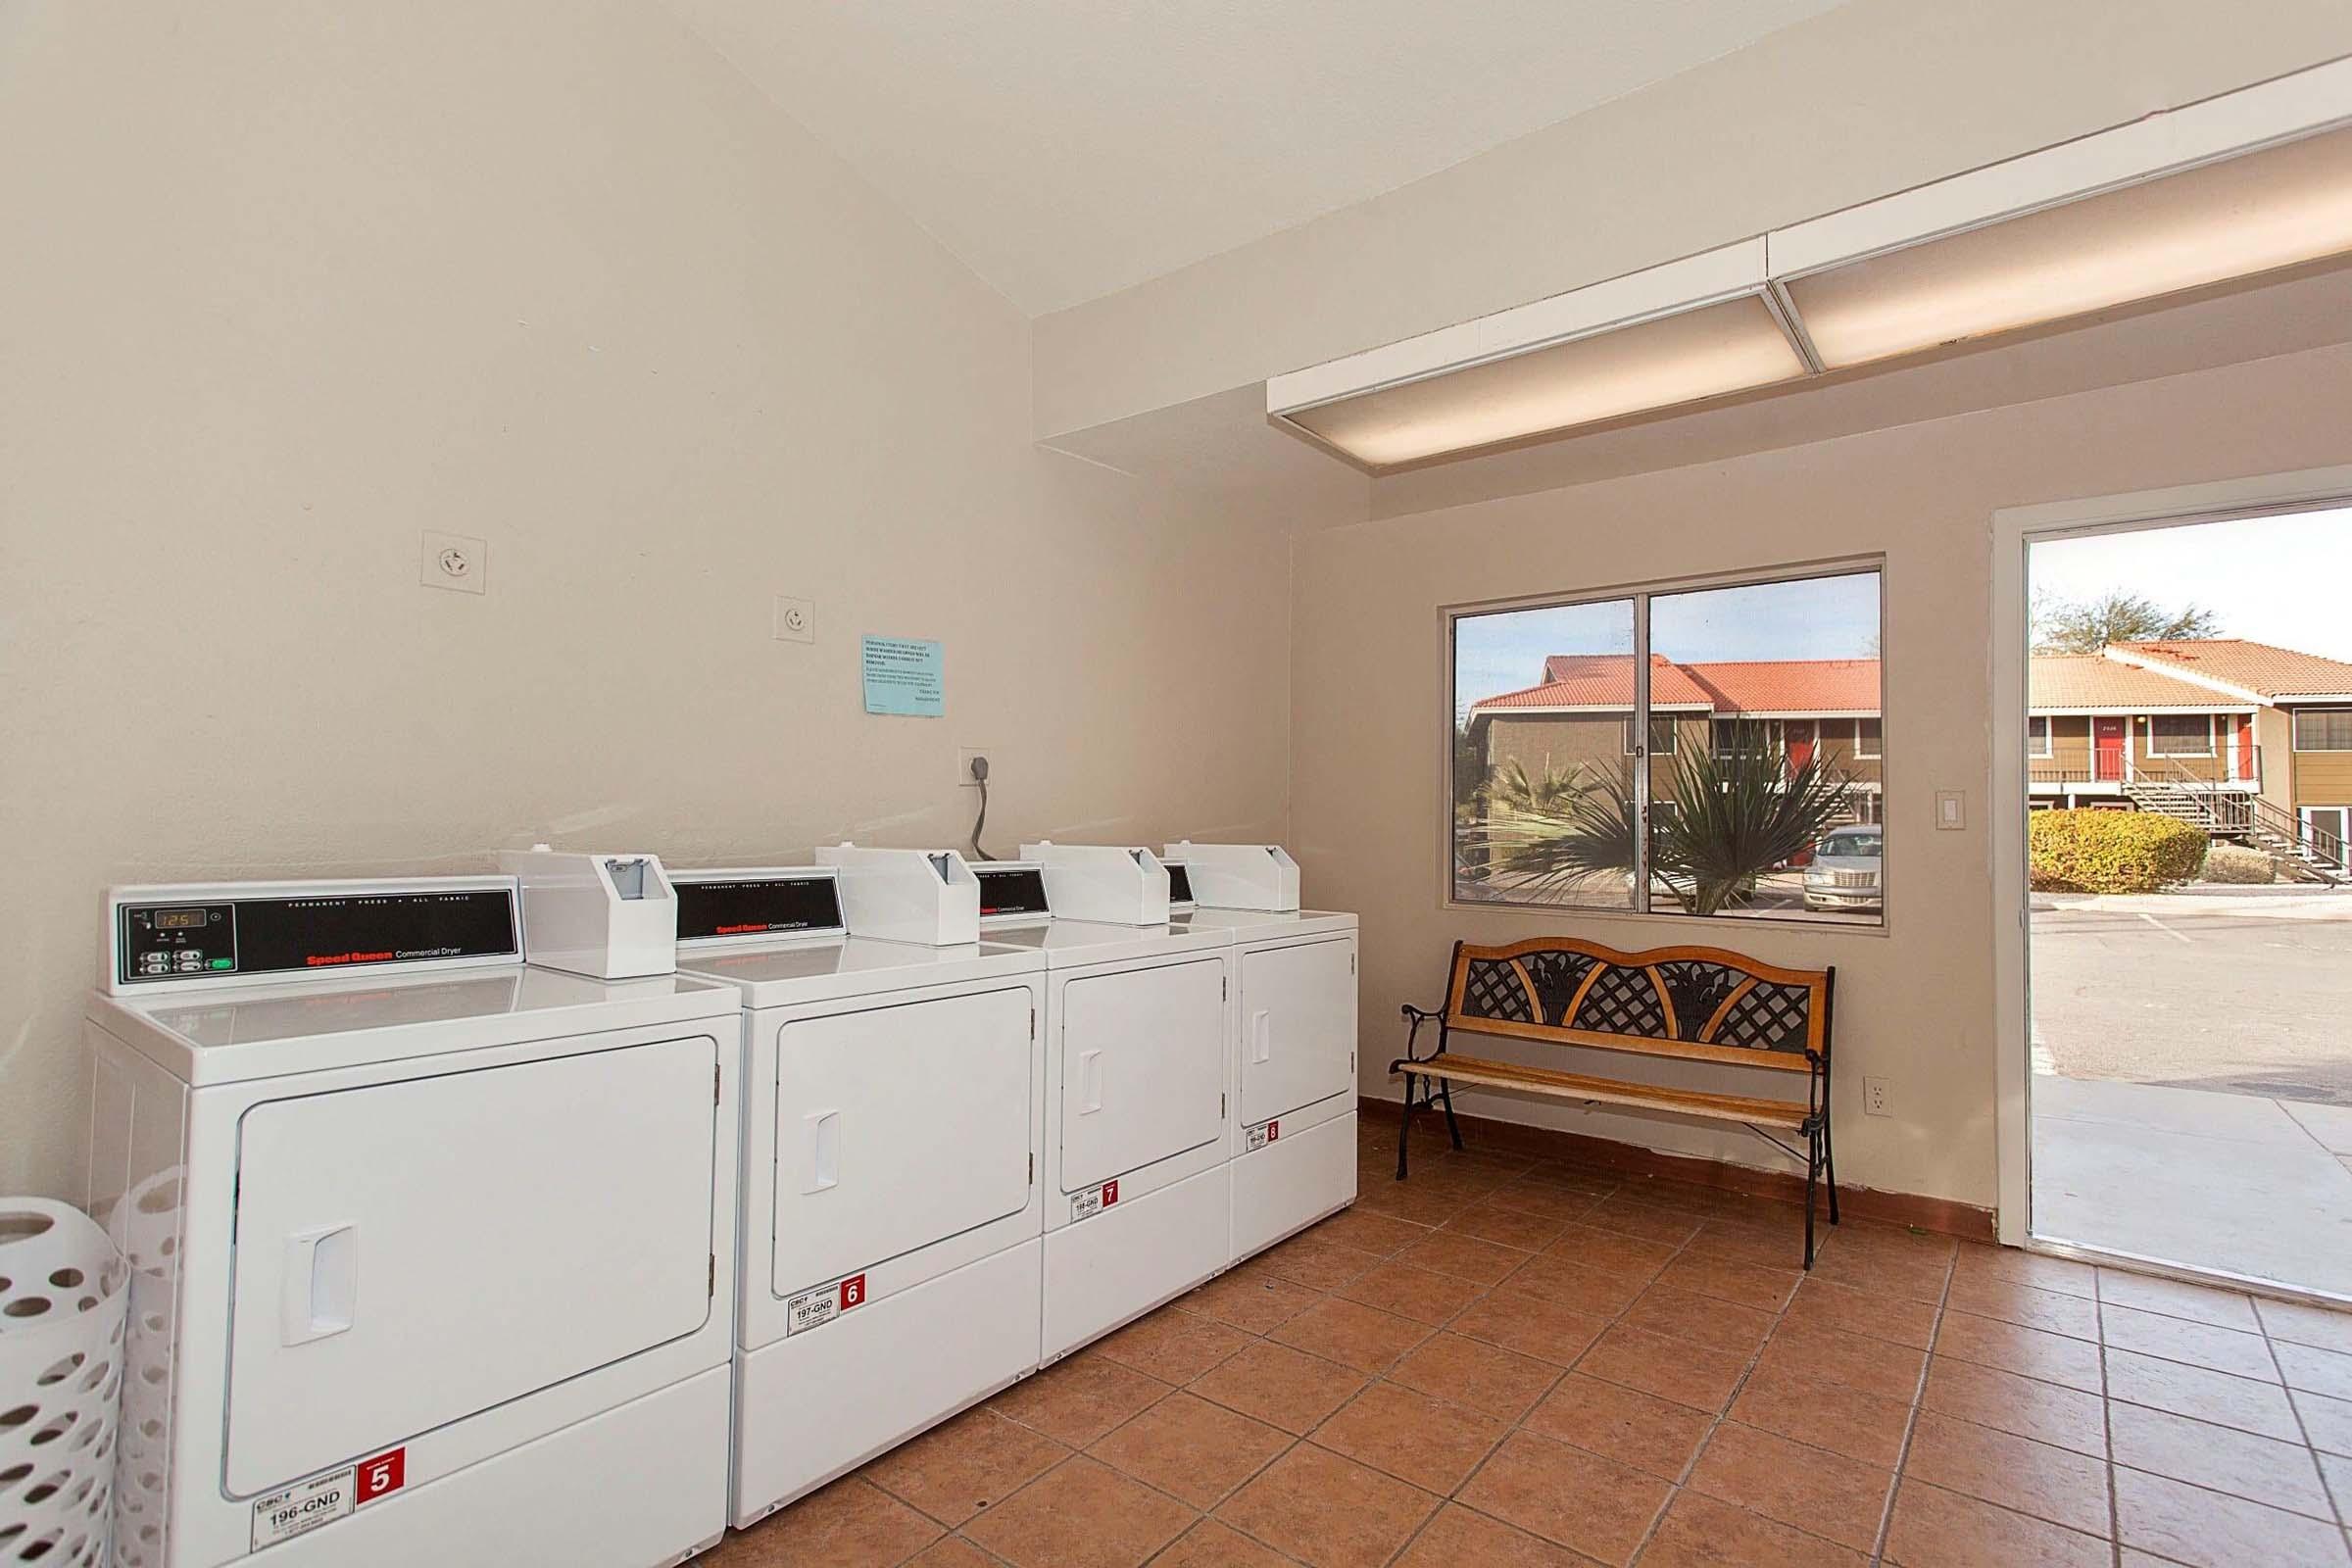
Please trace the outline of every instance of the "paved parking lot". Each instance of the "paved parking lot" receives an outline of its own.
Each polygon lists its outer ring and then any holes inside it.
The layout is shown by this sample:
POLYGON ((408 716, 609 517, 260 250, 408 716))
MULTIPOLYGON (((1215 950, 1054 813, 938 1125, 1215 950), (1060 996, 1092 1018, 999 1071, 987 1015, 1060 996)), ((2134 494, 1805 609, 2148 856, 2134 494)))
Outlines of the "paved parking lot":
POLYGON ((2352 894, 2224 888, 2146 898, 2036 898, 2034 918, 2034 1051, 2032 1226, 2036 1236, 2352 1298, 2352 894))
POLYGON ((2073 1078, 2109 1079, 2352 1105, 2352 890, 2218 889, 2184 894, 2127 898, 2035 897, 2033 920, 2033 975, 2035 1044, 2052 1070, 2073 1078))

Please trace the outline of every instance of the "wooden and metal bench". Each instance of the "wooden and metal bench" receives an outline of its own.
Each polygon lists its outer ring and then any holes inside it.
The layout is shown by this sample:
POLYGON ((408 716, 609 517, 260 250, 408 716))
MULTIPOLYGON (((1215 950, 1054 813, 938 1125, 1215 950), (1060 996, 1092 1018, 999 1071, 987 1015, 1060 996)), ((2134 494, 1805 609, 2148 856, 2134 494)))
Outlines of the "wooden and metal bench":
POLYGON ((1405 1179, 1407 1136, 1415 1109, 1443 1108, 1453 1149, 1464 1147, 1449 1091, 1457 1083, 1586 1103, 1652 1110, 1742 1125, 1806 1166, 1804 1267, 1813 1262, 1815 1192, 1826 1186, 1830 1223, 1839 1220, 1830 1115, 1832 1007, 1835 970, 1788 970, 1716 948, 1685 947, 1627 954, 1580 939, 1552 936, 1494 948, 1455 944, 1444 1008, 1402 1007, 1410 1026, 1406 1055, 1390 1064, 1404 1080, 1404 1111, 1398 1139, 1397 1179, 1405 1179), (1661 1087, 1457 1054, 1452 1047, 1460 1033, 1805 1073, 1807 1094, 1803 1102, 1661 1087), (1438 1025, 1437 1051, 1416 1054, 1423 1024, 1438 1025), (1804 1139, 1802 1152, 1767 1128, 1804 1139))

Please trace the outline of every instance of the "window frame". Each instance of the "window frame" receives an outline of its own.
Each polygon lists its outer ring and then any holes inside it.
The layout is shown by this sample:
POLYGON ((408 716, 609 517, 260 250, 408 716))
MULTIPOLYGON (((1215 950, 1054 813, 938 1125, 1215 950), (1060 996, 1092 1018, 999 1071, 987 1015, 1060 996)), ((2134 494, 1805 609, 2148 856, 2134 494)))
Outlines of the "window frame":
POLYGON ((2153 713, 2145 715, 2147 756, 2152 759, 2210 759, 2216 757, 2215 714, 2209 711, 2201 714, 2172 713, 2153 713), (2205 741, 2202 750, 2178 751, 2159 749, 2159 719, 2182 719, 2202 716, 2205 726, 2205 741))
MULTIPOLYGON (((1662 750, 1653 746, 1649 755, 1675 755, 1679 750, 1679 713, 1675 711, 1660 713, 1653 710, 1649 717, 1650 737, 1654 741, 1660 724, 1664 723, 1667 743, 1662 750)), ((1635 715, 1628 713, 1621 722, 1622 755, 1629 757, 1642 755, 1634 745, 1635 715)))
POLYGON ((2026 729, 2026 755, 2029 759, 2049 760, 2054 757, 2054 716, 2050 714, 2037 714, 2028 713, 2026 729), (2037 722, 2041 725, 2039 744, 2035 745, 2033 726, 2037 722))
MULTIPOLYGON (((1869 555, 1710 575, 1657 579, 1498 599, 1439 605, 1437 617, 1444 681, 1442 696, 1447 742, 1442 752, 1439 772, 1443 801, 1454 801, 1457 734, 1467 715, 1455 706, 1459 684, 1457 623, 1495 615, 1626 602, 1633 611, 1634 711, 1622 720, 1621 745, 1638 721, 1657 718, 1651 710, 1650 601, 1707 592, 1868 575, 1876 579, 1877 629, 1872 644, 1881 666, 1882 727, 1886 676, 1888 564, 1885 555, 1869 555)), ((1461 896, 1458 830, 1449 808, 1438 821, 1439 907, 1444 910, 1509 910, 1670 922, 1683 930, 1697 926, 1810 925, 1884 936, 1891 929, 1889 874, 1881 870, 1882 904, 1872 919, 1838 918, 1803 907, 1700 916, 1651 905, 1655 879, 1648 861, 1651 813, 1662 803, 1651 800, 1650 753, 1646 747, 1633 756, 1628 787, 1638 829, 1629 904, 1533 902, 1461 896)), ((1714 725, 1728 715, 1709 713, 1708 745, 1714 746, 1714 725)), ((1885 791, 1883 730, 1881 756, 1864 760, 1881 762, 1880 792, 1885 791)))
POLYGON ((2298 708, 2293 710, 2290 749, 2296 753, 2310 753, 2316 755, 2338 755, 2352 752, 2352 745, 2312 747, 2304 744, 2304 721, 2307 716, 2322 717, 2342 717, 2352 721, 2352 709, 2337 708, 2298 708))
MULTIPOLYGON (((1865 724, 1873 721, 1870 717, 1857 715, 1853 721, 1853 748, 1851 754, 1852 760, 1877 761, 1884 760, 1884 718, 1882 713, 1876 720, 1882 728, 1876 750, 1865 749, 1864 732, 1865 724)), ((1882 687, 1884 684, 1884 672, 1882 668, 1882 687)), ((1880 696, 1884 703, 1884 691, 1880 696)))

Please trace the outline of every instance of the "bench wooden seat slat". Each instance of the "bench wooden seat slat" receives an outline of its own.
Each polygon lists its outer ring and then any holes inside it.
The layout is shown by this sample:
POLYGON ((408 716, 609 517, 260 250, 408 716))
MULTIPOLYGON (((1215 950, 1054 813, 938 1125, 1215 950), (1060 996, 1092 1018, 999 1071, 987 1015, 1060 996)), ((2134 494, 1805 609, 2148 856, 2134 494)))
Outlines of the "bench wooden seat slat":
POLYGON ((1448 1052, 1424 1060, 1415 1070, 1447 1080, 1575 1101, 1619 1104, 1707 1118, 1802 1130, 1808 1118, 1807 1106, 1799 1102, 1636 1084, 1521 1064, 1460 1056, 1448 1052))
POLYGON ((1804 1263, 1810 1269, 1814 1254, 1814 1194, 1826 1186, 1830 1223, 1839 1218, 1831 1115, 1831 1018, 1835 971, 1787 969, 1721 949, 1691 946, 1628 953, 1572 937, 1537 937, 1499 946, 1454 945, 1443 1009, 1403 1008, 1412 1025, 1405 1054, 1390 1065, 1404 1080, 1405 1102, 1397 1148, 1397 1179, 1404 1179, 1413 1112, 1442 1106, 1454 1149, 1464 1147, 1450 1098, 1454 1083, 1570 1102, 1690 1116, 1742 1125, 1805 1164, 1804 1263), (1452 1053, 1451 1038, 1463 1034, 1806 1075, 1803 1101, 1658 1086, 1452 1053), (1439 1035, 1434 1053, 1417 1054, 1420 1027, 1435 1022, 1439 1035), (1796 1135, 1800 1149, 1772 1135, 1767 1128, 1796 1135))

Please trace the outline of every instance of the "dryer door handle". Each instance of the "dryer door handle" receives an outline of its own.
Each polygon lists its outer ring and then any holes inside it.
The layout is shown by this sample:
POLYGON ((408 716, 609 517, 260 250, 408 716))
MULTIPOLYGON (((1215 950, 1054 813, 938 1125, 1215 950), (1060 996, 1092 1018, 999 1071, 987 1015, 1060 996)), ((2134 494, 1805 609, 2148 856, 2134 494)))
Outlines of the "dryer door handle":
POLYGON ((804 1119, 808 1131, 806 1166, 801 1190, 803 1194, 811 1194, 838 1187, 840 1173, 840 1112, 837 1108, 808 1113, 804 1119))
POLYGON ((1269 1061, 1272 1054, 1272 1030, 1270 1009, 1258 1009, 1251 1014, 1250 1031, 1252 1061, 1260 1063, 1269 1061))
POLYGON ((290 1348, 342 1334, 353 1328, 356 1310, 356 1226, 347 1223, 300 1232, 285 1238, 281 1281, 281 1344, 290 1348))
POLYGON ((1080 1052, 1079 1063, 1080 1115, 1101 1111, 1102 1104, 1103 1071, 1101 1059, 1103 1053, 1099 1049, 1080 1052))

